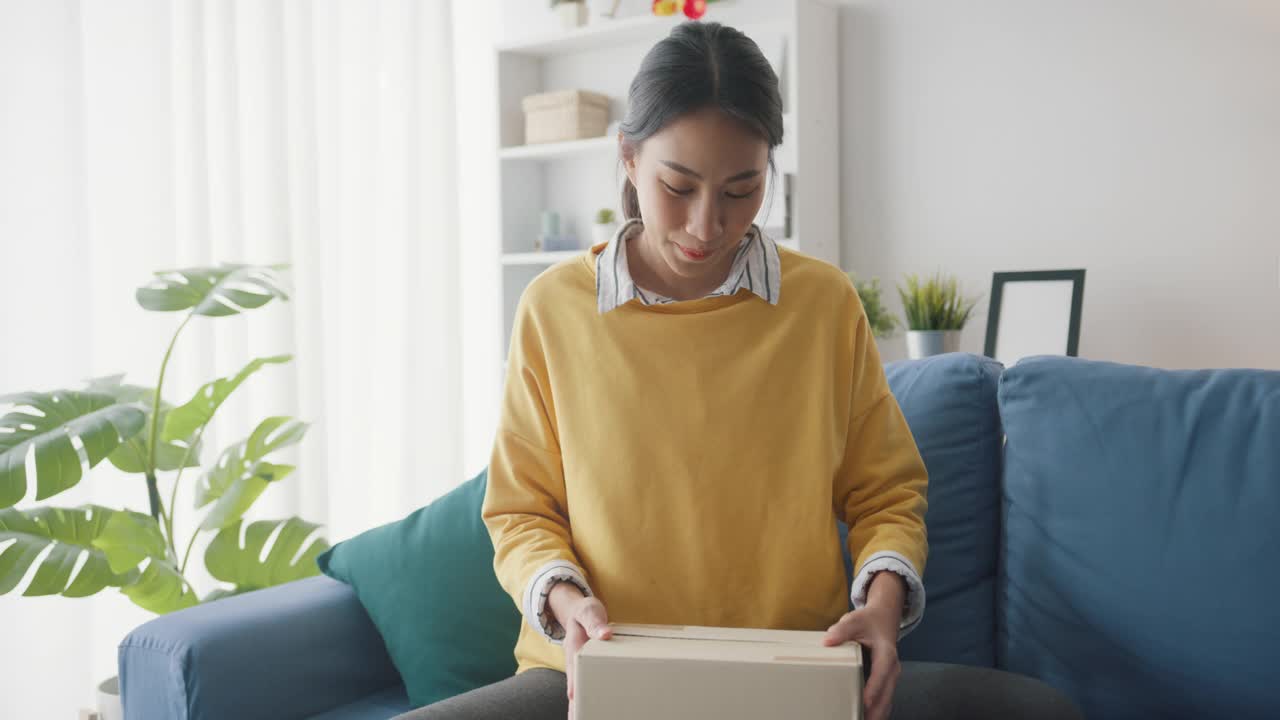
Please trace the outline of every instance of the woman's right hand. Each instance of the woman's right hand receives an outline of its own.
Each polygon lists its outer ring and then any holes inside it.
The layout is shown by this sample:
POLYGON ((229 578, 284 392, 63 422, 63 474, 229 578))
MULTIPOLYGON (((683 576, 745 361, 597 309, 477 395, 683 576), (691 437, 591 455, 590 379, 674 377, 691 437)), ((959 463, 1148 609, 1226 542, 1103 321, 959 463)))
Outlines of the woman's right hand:
POLYGON ((565 630, 564 647, 570 720, 574 717, 574 665, 577 653, 589 639, 609 640, 612 636, 605 607, 597 597, 586 597, 574 584, 567 582, 558 582, 553 587, 548 597, 548 605, 553 615, 565 630))

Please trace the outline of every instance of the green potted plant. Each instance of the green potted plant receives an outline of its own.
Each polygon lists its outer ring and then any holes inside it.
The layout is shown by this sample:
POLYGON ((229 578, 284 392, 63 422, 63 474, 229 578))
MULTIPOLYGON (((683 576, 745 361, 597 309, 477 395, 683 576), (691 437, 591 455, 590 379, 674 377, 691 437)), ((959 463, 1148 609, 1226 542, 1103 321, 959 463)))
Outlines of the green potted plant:
POLYGON ((861 302, 874 336, 879 339, 892 337, 900 325, 899 319, 887 310, 883 303, 882 291, 878 278, 873 278, 869 281, 859 281, 853 272, 847 274, 853 284, 861 302))
POLYGON ((916 359, 959 350, 960 332, 967 322, 977 302, 977 298, 970 300, 962 298, 957 280, 954 276, 943 277, 939 272, 922 284, 915 274, 905 276, 905 286, 898 287, 907 321, 907 341, 909 357, 916 359))
POLYGON ((592 229, 592 241, 593 245, 597 245, 609 242, 618 229, 618 224, 615 213, 612 209, 606 208, 602 208, 596 213, 595 220, 592 229))
MULTIPOLYGON (((248 522, 243 517, 263 491, 289 476, 295 466, 271 462, 272 454, 301 440, 309 424, 284 416, 266 417, 244 438, 227 446, 202 472, 203 436, 218 409, 241 384, 264 366, 290 362, 289 354, 253 359, 236 374, 205 383, 180 407, 163 400, 165 374, 181 331, 194 319, 230 317, 288 297, 278 286, 276 272, 287 266, 226 265, 156 272, 156 279, 136 291, 136 300, 145 311, 185 313, 164 354, 155 387, 123 383, 124 374, 90 379, 83 388, 24 392, 0 396, 0 407, 9 409, 0 418, 0 545, 11 540, 0 552, 0 595, 13 591, 39 555, 47 549, 23 595, 83 597, 114 587, 147 611, 163 614, 317 574, 315 557, 329 547, 320 536, 303 545, 319 526, 296 517, 248 522), (15 507, 35 484, 35 501, 43 501, 77 485, 82 479, 82 463, 92 469, 104 460, 146 484, 147 512, 88 504, 75 507, 15 507), (205 509, 203 519, 183 547, 175 533, 176 495, 184 477, 195 486, 195 509, 205 509), (192 548, 200 535, 212 537, 202 556, 207 572, 222 584, 201 594, 187 578, 192 548), (268 553, 259 559, 268 541, 274 537, 268 553), (27 464, 34 463, 34 477, 28 477, 27 464), (245 547, 238 540, 244 525, 245 547), (72 576, 81 555, 84 563, 72 576), (161 496, 169 488, 167 505, 161 496)), ((98 686, 103 719, 120 719, 114 677, 98 686)))
POLYGON ((584 0, 550 0, 550 7, 558 12, 563 29, 572 29, 585 25, 587 21, 587 8, 584 0))

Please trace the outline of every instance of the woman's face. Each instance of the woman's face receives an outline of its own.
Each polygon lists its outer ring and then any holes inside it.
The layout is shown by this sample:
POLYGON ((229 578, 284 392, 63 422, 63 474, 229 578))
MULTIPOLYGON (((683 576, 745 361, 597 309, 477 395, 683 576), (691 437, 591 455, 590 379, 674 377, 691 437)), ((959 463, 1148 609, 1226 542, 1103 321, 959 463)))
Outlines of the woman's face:
POLYGON ((628 176, 636 189, 644 226, 642 256, 653 271, 671 288, 698 288, 708 291, 721 283, 731 267, 737 246, 748 231, 763 202, 769 153, 768 143, 742 123, 713 107, 680 117, 644 141, 637 152, 623 161, 628 176))

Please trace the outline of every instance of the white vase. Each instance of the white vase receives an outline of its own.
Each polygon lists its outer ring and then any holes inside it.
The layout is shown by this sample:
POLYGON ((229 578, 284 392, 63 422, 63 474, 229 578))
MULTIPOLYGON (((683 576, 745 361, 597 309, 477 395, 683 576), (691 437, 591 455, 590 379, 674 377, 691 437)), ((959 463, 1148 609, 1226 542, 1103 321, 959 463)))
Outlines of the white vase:
POLYGON ((586 24, 587 18, 587 8, 584 2, 578 1, 572 1, 570 2, 562 2, 556 5, 556 9, 560 17, 562 27, 567 30, 577 28, 586 24))
POLYGON ((608 224, 594 224, 592 227, 592 246, 609 242, 617 232, 619 226, 617 222, 608 224))
POLYGON ((97 686, 96 697, 98 720, 124 720, 120 696, 118 675, 103 681, 97 686))
POLYGON ((946 353, 959 352, 961 330, 938 331, 928 331, 908 330, 906 334, 909 358, 918 359, 946 353))

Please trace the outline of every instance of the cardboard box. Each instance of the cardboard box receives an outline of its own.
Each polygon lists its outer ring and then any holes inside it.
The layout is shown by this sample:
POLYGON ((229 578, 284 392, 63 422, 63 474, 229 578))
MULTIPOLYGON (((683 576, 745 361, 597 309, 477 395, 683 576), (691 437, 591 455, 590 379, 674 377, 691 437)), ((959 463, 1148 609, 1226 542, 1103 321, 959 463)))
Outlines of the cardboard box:
POLYGON ((862 716, 863 658, 861 645, 852 643, 831 647, 821 645, 825 632, 612 623, 613 637, 609 640, 588 640, 575 659, 574 720, 668 720, 730 718, 737 720, 860 720, 862 716))
POLYGON ((609 123, 609 98, 602 94, 581 90, 565 90, 533 95, 523 98, 522 105, 525 115, 525 143, 529 145, 582 139, 604 136, 609 123))

